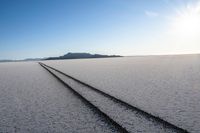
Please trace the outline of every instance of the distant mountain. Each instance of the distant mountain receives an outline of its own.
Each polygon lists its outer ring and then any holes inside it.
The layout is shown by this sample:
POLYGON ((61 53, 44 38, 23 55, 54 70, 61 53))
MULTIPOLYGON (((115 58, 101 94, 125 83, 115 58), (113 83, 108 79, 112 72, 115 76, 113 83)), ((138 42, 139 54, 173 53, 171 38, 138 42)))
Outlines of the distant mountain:
POLYGON ((70 52, 62 56, 56 57, 39 58, 29 58, 21 60, 0 60, 0 62, 12 62, 27 61, 33 61, 48 60, 52 60, 67 59, 77 59, 92 58, 102 58, 117 57, 123 57, 119 55, 104 55, 98 54, 82 53, 72 53, 70 52))
POLYGON ((0 60, 0 62, 12 62, 14 60, 0 60))
POLYGON ((76 59, 91 58, 102 58, 117 57, 122 57, 118 55, 105 55, 97 54, 83 53, 70 53, 70 52, 62 56, 56 57, 51 57, 44 59, 47 60, 52 60, 67 59, 76 59))
POLYGON ((28 59, 18 60, 0 60, 0 62, 16 62, 29 61, 38 61, 46 59, 47 58, 26 58, 28 59))

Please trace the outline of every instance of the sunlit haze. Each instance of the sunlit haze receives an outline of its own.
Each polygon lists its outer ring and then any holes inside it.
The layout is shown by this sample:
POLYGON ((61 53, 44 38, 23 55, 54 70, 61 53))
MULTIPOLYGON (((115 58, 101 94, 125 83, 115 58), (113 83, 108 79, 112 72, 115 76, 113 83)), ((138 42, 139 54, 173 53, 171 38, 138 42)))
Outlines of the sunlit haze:
POLYGON ((67 53, 68 52, 83 52, 104 54, 137 55, 183 54, 200 53, 200 0, 158 0, 160 1, 140 0, 71 0, 0 0, 0 59, 13 59, 36 58, 55 56, 59 56, 67 53))
POLYGON ((192 53, 193 52, 198 52, 198 51, 200 47, 199 43, 200 41, 200 1, 198 3, 198 1, 195 3, 191 3, 184 5, 186 6, 181 7, 178 9, 176 9, 175 15, 171 16, 171 24, 170 31, 169 31, 173 36, 173 40, 171 43, 176 42, 176 43, 181 51, 181 48, 183 48, 183 53, 186 52, 192 53), (185 47, 185 51, 184 49, 185 47))

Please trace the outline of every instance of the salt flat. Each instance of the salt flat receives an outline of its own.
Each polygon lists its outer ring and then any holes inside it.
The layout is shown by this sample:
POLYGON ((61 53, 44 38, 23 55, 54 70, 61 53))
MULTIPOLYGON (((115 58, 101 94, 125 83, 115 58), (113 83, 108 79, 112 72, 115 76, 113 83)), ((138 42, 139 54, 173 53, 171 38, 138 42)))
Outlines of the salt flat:
POLYGON ((178 128, 174 125, 172 125, 166 122, 154 117, 153 116, 135 108, 109 95, 99 91, 78 81, 73 79, 59 71, 55 69, 40 63, 42 67, 43 67, 50 72, 54 76, 58 78, 61 82, 63 82, 69 86, 74 90, 84 97, 99 109, 106 114, 121 126, 125 128, 129 133, 135 133, 139 132, 146 133, 181 133, 186 132, 185 130, 178 128))
POLYGON ((11 133, 15 132, 20 133, 25 133, 29 132, 38 133, 51 132, 49 133, 80 132, 90 133, 97 132, 119 132, 113 125, 108 122, 97 113, 80 99, 76 96, 68 89, 59 82, 50 74, 45 70, 36 62, 16 62, 14 63, 1 63, 0 66, 0 132, 2 133, 7 132, 11 133))
POLYGON ((181 127, 188 130, 188 131, 196 133, 200 131, 200 81, 200 55, 173 55, 169 56, 148 56, 128 57, 120 58, 98 59, 71 60, 53 61, 44 61, 44 63, 55 68, 91 85, 125 101, 137 107, 174 124, 179 127, 181 127))

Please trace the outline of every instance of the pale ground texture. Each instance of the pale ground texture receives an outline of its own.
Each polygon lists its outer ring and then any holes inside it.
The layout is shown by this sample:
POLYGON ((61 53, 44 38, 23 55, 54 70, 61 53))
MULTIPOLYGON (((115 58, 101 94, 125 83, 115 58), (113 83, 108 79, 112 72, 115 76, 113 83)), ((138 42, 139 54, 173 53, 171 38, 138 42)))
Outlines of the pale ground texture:
POLYGON ((200 132, 200 62, 200 55, 174 55, 172 56, 148 56, 128 57, 120 58, 98 59, 69 60, 57 61, 44 61, 44 63, 53 67, 72 76, 116 97, 152 114, 160 117, 177 126, 185 129, 193 133, 197 133, 200 132))
POLYGON ((73 133, 92 133, 97 132, 101 133, 104 132, 109 133, 114 132, 118 132, 118 130, 92 109, 84 102, 67 88, 65 87, 57 80, 37 63, 35 62, 28 62, 26 63, 20 62, 18 63, 0 63, 0 133, 15 133, 13 132, 22 133, 43 133, 47 132, 52 133, 60 133, 64 132, 73 133))
POLYGON ((128 132, 133 133, 140 133, 138 132, 147 133, 176 133, 183 132, 174 128, 175 127, 165 126, 167 125, 156 120, 149 116, 147 116, 138 111, 134 109, 131 109, 125 105, 119 103, 111 98, 105 96, 84 85, 79 83, 56 71, 48 67, 44 67, 46 68, 53 73, 63 81, 70 86, 79 93, 105 113, 109 116, 115 121, 128 130, 128 132))

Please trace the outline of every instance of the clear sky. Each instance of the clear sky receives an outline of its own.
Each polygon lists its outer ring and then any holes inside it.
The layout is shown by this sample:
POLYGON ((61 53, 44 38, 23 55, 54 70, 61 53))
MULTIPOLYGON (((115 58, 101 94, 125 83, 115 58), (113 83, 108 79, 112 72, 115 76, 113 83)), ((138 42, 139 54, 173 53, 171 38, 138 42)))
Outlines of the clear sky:
POLYGON ((200 53, 200 0, 0 0, 0 59, 19 59, 40 57, 59 56, 69 52, 86 52, 104 54, 139 55, 165 54, 200 53))

